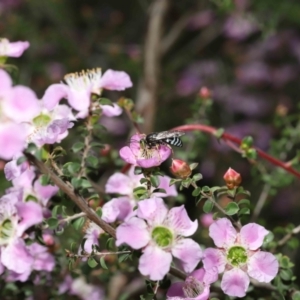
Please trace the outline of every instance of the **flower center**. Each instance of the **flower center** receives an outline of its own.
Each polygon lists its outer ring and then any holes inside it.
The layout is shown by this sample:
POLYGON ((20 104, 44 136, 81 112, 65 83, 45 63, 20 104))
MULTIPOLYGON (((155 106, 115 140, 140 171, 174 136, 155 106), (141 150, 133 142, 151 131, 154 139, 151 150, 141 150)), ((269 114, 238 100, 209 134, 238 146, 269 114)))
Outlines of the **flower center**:
POLYGON ((152 238, 156 243, 157 245, 161 247, 165 247, 169 246, 172 242, 173 238, 173 236, 170 230, 164 227, 155 227, 152 232, 152 238))
POLYGON ((185 281, 182 288, 184 293, 185 297, 190 298, 195 298, 203 293, 204 289, 204 285, 195 278, 191 276, 189 276, 185 281))
POLYGON ((248 258, 246 250, 243 247, 239 246, 235 246, 230 248, 227 254, 227 259, 229 263, 233 266, 237 267, 246 263, 248 258))
POLYGON ((40 114, 40 115, 34 118, 33 121, 34 125, 37 127, 43 127, 49 124, 51 120, 51 117, 47 115, 43 114, 40 114))
POLYGON ((13 226, 11 220, 7 219, 5 219, 0 225, 0 245, 2 245, 7 244, 13 232, 13 226))

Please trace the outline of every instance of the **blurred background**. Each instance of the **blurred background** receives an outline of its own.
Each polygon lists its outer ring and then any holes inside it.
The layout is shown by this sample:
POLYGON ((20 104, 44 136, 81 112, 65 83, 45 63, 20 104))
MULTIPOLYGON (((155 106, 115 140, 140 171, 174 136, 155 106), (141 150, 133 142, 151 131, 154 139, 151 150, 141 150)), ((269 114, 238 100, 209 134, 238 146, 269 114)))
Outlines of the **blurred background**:
MULTIPOLYGON (((137 111, 143 118, 142 131, 146 133, 167 130, 179 125, 193 123, 207 124, 225 130, 235 136, 242 138, 249 135, 253 137, 254 145, 299 169, 298 151, 300 142, 299 99, 300 91, 300 2, 295 0, 285 1, 263 0, 256 1, 244 0, 188 0, 182 1, 158 0, 106 1, 52 0, 44 1, 0 0, 0 36, 7 38, 11 41, 28 40, 31 46, 21 58, 8 60, 19 68, 15 81, 30 86, 41 98, 48 85, 62 81, 65 74, 91 68, 101 67, 104 71, 109 68, 128 72, 133 82, 133 87, 121 93, 105 91, 104 96, 117 101, 121 95, 133 99, 137 111)), ((261 224, 268 224, 268 229, 293 223, 299 225, 300 198, 299 179, 265 162, 249 162, 215 138, 202 133, 189 133, 183 139, 185 146, 183 150, 175 150, 176 157, 199 163, 199 170, 204 176, 203 185, 223 185, 222 176, 230 166, 242 174, 244 187, 250 191, 254 208, 260 199, 264 205, 258 219, 261 224)), ((132 126, 127 114, 116 118, 103 118, 102 122, 112 136, 108 140, 117 150, 128 141, 132 126)), ((188 193, 182 197, 195 219, 202 211, 195 212, 192 197, 188 193)), ((287 253, 299 261, 299 252, 291 248, 287 253)), ((112 173, 112 166, 107 164, 101 174, 112 173)), ((169 163, 163 167, 168 172, 169 163)), ((295 274, 300 276, 299 266, 295 274)))

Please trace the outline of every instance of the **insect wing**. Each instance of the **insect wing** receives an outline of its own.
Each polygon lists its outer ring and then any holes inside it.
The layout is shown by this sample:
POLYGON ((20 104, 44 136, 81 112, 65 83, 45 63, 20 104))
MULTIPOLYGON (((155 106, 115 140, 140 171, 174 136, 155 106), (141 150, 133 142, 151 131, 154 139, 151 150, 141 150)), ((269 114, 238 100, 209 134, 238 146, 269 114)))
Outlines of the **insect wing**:
POLYGON ((172 138, 179 137, 185 134, 184 132, 180 131, 162 131, 164 132, 160 132, 151 134, 151 139, 156 140, 163 140, 168 138, 172 138))

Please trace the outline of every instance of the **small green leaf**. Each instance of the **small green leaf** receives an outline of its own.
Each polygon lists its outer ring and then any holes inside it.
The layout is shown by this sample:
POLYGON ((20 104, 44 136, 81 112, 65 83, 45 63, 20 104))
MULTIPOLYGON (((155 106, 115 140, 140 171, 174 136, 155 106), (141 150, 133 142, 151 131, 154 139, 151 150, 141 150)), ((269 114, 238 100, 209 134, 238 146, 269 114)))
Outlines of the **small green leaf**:
POLYGON ((150 181, 152 186, 156 188, 159 186, 160 182, 159 177, 157 176, 152 175, 151 177, 150 175, 150 181))
POLYGON ((264 240, 264 244, 267 244, 273 241, 274 237, 274 235, 271 231, 265 236, 264 240))
POLYGON ((22 164, 23 162, 27 161, 27 158, 24 156, 22 156, 18 158, 16 163, 18 166, 22 164))
POLYGON ((192 181, 192 179, 191 178, 187 178, 187 179, 182 180, 181 185, 186 188, 188 188, 190 185, 192 181))
POLYGON ((157 188, 155 189, 154 189, 152 193, 162 193, 166 194, 166 190, 165 189, 157 188))
POLYGON ((135 175, 139 175, 143 173, 143 169, 139 167, 135 167, 134 172, 135 175))
POLYGON ((222 128, 220 128, 216 130, 214 134, 217 138, 218 139, 220 139, 222 136, 224 132, 224 129, 222 128))
POLYGON ((100 219, 102 216, 102 208, 101 207, 97 207, 96 209, 96 213, 99 217, 100 219))
POLYGON ((232 215, 236 214, 239 210, 239 208, 238 204, 234 202, 230 202, 225 208, 226 214, 231 216, 232 215))
POLYGON ((203 186, 202 189, 203 192, 206 193, 210 193, 210 187, 207 186, 203 186))
POLYGON ((203 206, 203 211, 206 213, 210 213, 212 210, 214 205, 212 201, 208 200, 207 199, 203 206))
POLYGON ((251 204, 250 200, 246 199, 242 199, 237 202, 239 203, 237 204, 242 205, 242 204, 247 206, 249 207, 251 204))
POLYGON ((75 229, 79 231, 80 230, 81 230, 85 222, 85 217, 80 217, 76 219, 72 222, 72 224, 75 229))
POLYGON ((73 148, 71 148, 74 153, 76 153, 83 149, 84 147, 84 143, 80 142, 76 142, 72 147, 73 148))
POLYGON ((49 185, 50 181, 50 176, 45 174, 42 174, 39 178, 39 180, 42 186, 46 186, 49 185))
POLYGON ((58 226, 59 222, 56 218, 50 217, 52 218, 47 219, 46 221, 50 229, 54 229, 58 226))
POLYGON ((97 157, 93 156, 89 156, 86 158, 86 162, 89 163, 87 164, 94 168, 97 168, 99 163, 99 161, 97 157))
POLYGON ((88 259, 88 263, 89 267, 94 268, 98 265, 97 261, 92 257, 89 257, 88 259))
POLYGON ((106 98, 99 98, 98 100, 101 105, 108 105, 113 106, 113 105, 112 101, 106 98))
POLYGON ((282 279, 286 281, 290 280, 293 276, 293 272, 289 269, 282 269, 279 274, 282 279))
POLYGON ((67 170, 68 170, 70 174, 75 174, 79 171, 81 166, 80 165, 79 163, 74 162, 70 162, 66 164, 65 163, 64 168, 67 164, 67 170))
POLYGON ((250 213, 250 209, 247 207, 245 207, 241 209, 240 210, 238 214, 239 216, 244 215, 249 215, 250 213))
POLYGON ((198 187, 192 192, 192 196, 196 197, 199 196, 201 192, 201 188, 199 187, 198 187))
POLYGON ((100 259, 100 264, 102 268, 107 270, 108 268, 105 261, 105 256, 102 256, 100 259))
POLYGON ((127 260, 130 254, 125 253, 127 254, 123 254, 118 257, 118 262, 121 263, 126 260, 127 260))
POLYGON ((193 170, 198 166, 198 163, 193 163, 189 165, 190 169, 193 170))
POLYGON ((297 292, 294 292, 292 296, 292 300, 300 300, 300 291, 295 291, 297 292))
POLYGON ((198 174, 193 175, 193 179, 195 182, 201 180, 203 177, 201 173, 196 173, 198 174))

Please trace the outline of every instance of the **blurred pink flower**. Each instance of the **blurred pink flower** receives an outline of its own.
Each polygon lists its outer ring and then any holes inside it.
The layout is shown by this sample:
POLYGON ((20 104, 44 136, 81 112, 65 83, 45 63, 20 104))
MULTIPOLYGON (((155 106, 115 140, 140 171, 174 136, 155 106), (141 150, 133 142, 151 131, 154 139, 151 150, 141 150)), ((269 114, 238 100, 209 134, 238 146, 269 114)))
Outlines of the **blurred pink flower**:
POLYGON ((167 293, 167 300, 187 300, 191 299, 198 300, 205 300, 209 299, 210 288, 210 284, 218 280, 218 274, 216 269, 211 269, 213 270, 206 271, 202 268, 201 268, 194 271, 188 276, 184 282, 177 282, 171 285, 167 293))
POLYGON ((27 41, 9 42, 9 40, 4 38, 3 38, 1 39, 0 40, 0 58, 1 56, 14 57, 20 57, 23 53, 30 45, 31 44, 27 41))
POLYGON ((203 227, 207 228, 214 222, 213 215, 212 213, 205 213, 207 214, 202 214, 200 218, 200 221, 203 227))

